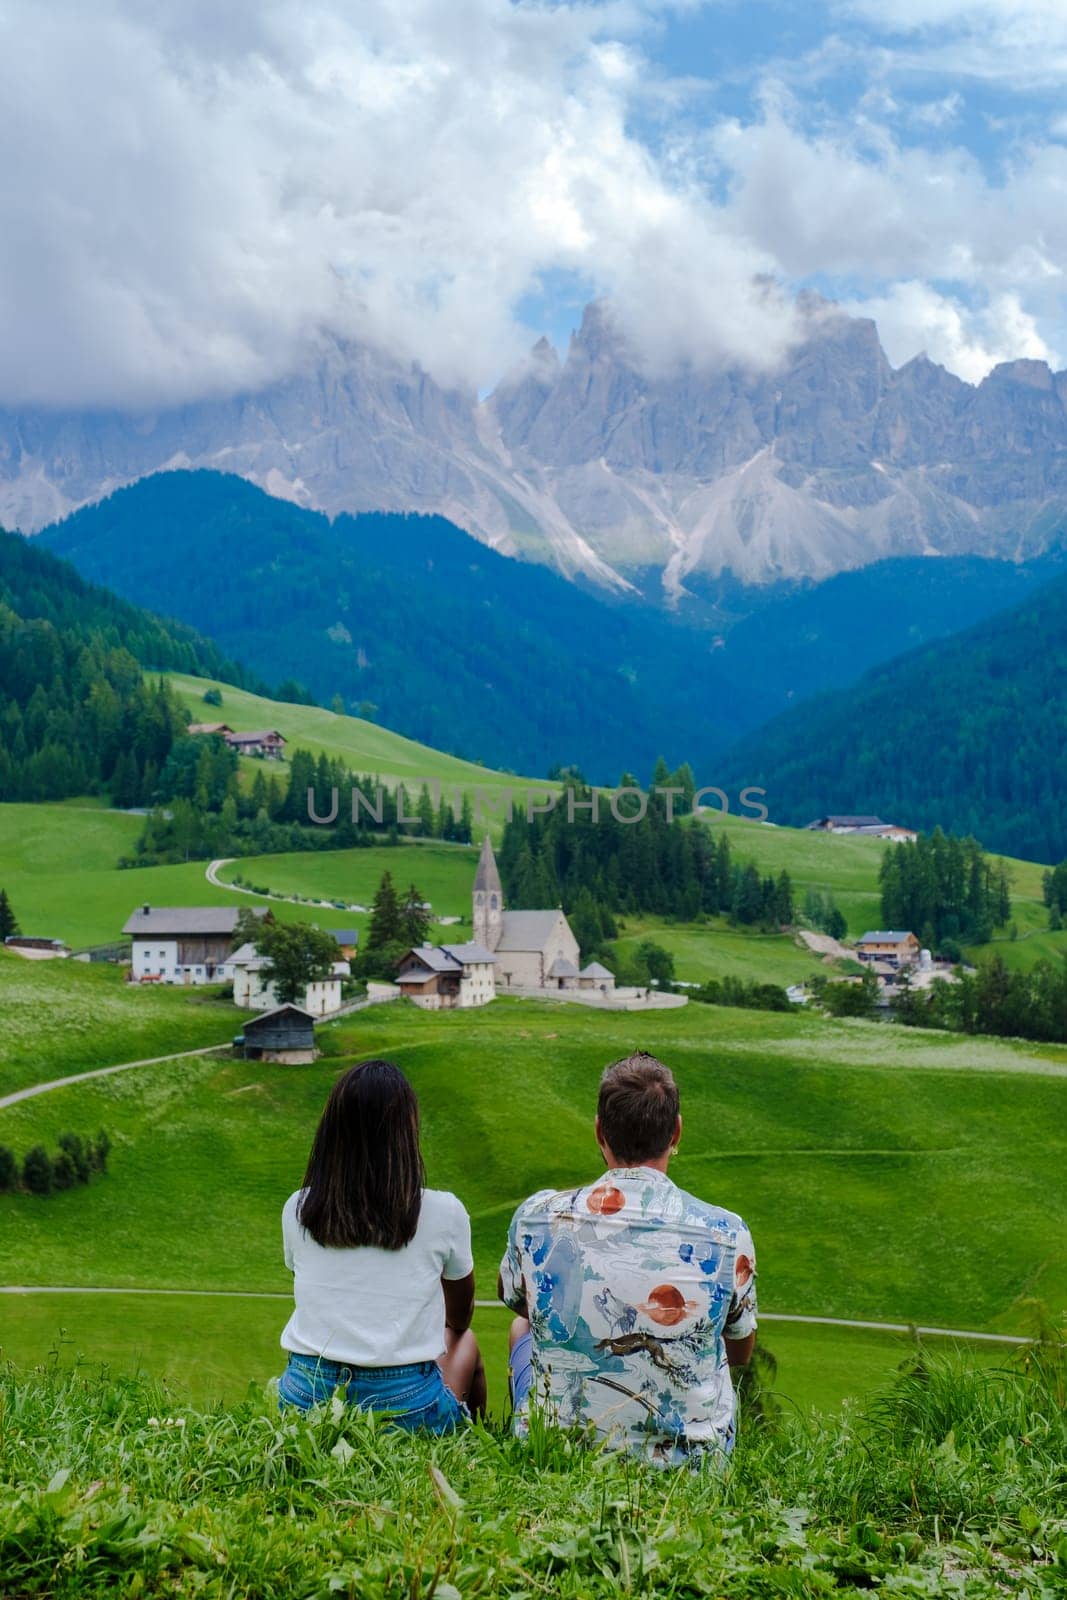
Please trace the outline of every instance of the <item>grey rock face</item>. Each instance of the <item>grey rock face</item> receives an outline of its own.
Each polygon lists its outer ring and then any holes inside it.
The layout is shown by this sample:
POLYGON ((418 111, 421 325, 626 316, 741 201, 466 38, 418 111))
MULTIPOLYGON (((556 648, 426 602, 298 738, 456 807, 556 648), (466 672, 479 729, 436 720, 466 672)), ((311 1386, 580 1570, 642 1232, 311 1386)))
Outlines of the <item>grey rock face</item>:
POLYGON ((847 317, 818 302, 806 304, 805 334, 781 370, 685 370, 666 377, 644 372, 602 305, 589 306, 562 364, 547 341, 483 403, 471 392, 444 389, 425 373, 370 348, 324 344, 305 370, 261 392, 138 417, 116 413, 0 413, 0 522, 30 531, 147 473, 185 465, 236 472, 276 495, 331 513, 375 509, 440 512, 496 548, 620 589, 637 568, 660 567, 667 596, 682 593, 689 574, 731 571, 745 582, 824 576, 891 555, 972 553, 1023 558, 1063 541, 1067 518, 1067 377, 1034 360, 1006 363, 972 387, 921 356, 895 372, 887 363, 873 322, 847 317))

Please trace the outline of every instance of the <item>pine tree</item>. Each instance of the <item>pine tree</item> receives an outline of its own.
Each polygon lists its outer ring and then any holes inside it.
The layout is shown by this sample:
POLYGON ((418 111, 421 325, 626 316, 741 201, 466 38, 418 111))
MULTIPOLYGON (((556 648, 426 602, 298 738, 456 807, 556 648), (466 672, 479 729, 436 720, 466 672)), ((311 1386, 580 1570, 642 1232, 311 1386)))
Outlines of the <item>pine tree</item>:
POLYGON ((19 933, 19 925, 8 896, 6 890, 0 888, 0 943, 8 937, 19 933))
POLYGON ((421 787, 416 808, 416 813, 419 823, 419 833, 422 837, 429 838, 434 835, 436 822, 433 803, 428 786, 425 782, 421 787))
POLYGON ((382 876, 372 904, 371 917, 365 948, 371 950, 400 941, 404 938, 400 906, 391 873, 387 870, 382 876))
POLYGON ((431 915, 425 907, 422 894, 415 885, 410 884, 399 912, 401 935, 404 942, 413 947, 421 944, 425 941, 431 925, 431 915))

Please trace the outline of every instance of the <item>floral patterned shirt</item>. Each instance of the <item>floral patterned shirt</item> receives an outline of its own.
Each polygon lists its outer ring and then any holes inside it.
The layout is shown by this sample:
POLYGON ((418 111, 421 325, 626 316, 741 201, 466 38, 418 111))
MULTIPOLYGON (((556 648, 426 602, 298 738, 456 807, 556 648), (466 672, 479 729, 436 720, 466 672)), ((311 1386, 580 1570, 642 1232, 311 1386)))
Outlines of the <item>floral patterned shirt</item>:
MULTIPOLYGON (((533 1382, 529 1399, 561 1426, 586 1426, 611 1446, 631 1449, 659 1465, 674 1465, 711 1450, 729 1451, 735 1435, 735 1397, 723 1339, 743 1339, 756 1328, 755 1257, 751 1233, 738 1216, 695 1199, 654 1168, 611 1169, 595 1183, 572 1191, 542 1191, 521 1204, 513 1217, 501 1273, 505 1303, 517 1310, 527 1305, 532 1331, 533 1382)), ((524 1432, 525 1416, 519 1415, 515 1426, 524 1432)))

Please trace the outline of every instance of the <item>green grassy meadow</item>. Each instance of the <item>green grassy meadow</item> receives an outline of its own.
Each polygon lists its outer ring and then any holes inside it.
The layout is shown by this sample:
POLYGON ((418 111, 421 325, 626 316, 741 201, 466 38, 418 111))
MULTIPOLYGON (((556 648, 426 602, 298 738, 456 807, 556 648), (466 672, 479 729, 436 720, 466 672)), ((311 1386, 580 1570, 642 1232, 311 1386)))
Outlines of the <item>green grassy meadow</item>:
POLYGON ((316 853, 296 852, 256 858, 236 859, 220 870, 220 881, 231 882, 238 873, 248 882, 262 882, 274 893, 370 905, 383 871, 389 870, 402 890, 412 878, 439 914, 471 916, 471 888, 478 859, 478 846, 414 841, 395 846, 382 846, 316 853))
MULTIPOLYGON (((883 1025, 692 1006, 677 1012, 621 1014, 503 1000, 485 1010, 434 1015, 398 1004, 356 1014, 320 1030, 328 1056, 303 1069, 201 1056, 88 1082, 0 1111, 0 1141, 20 1150, 68 1130, 108 1129, 114 1143, 108 1175, 47 1200, 0 1195, 0 1282, 36 1285, 288 1293, 279 1244, 280 1207, 301 1178, 313 1127, 333 1077, 346 1061, 382 1054, 402 1065, 420 1093, 430 1183, 459 1193, 472 1215, 479 1294, 491 1298, 508 1218, 518 1199, 541 1186, 579 1181, 598 1169, 590 1120, 599 1072, 607 1062, 637 1047, 656 1049, 675 1069, 683 1090, 685 1128, 675 1181, 743 1213, 757 1237, 763 1310, 993 1331, 1028 1331, 1023 1301, 1035 1295, 1056 1311, 1067 1304, 1067 1202, 1061 1180, 1067 1108, 1067 1050, 893 1029, 883 1025)), ((1 1348, 21 1364, 43 1357, 65 1329, 64 1356, 164 1372, 202 1397, 236 1394, 245 1379, 266 1380, 276 1368, 275 1341, 285 1319, 285 1300, 254 1300, 0 1296, 1 1348)), ((766 1323, 763 1338, 780 1362, 780 1390, 802 1405, 830 1405, 879 1381, 899 1360, 900 1342, 884 1335, 766 1323)), ((502 1319, 480 1311, 497 1396, 502 1392, 502 1319)), ((135 1053, 115 1032, 114 1060, 135 1053)))
MULTIPOLYGON (((315 707, 274 701, 222 684, 222 707, 204 705, 203 692, 213 685, 207 680, 170 673, 164 675, 195 721, 223 721, 238 731, 275 727, 286 739, 290 749, 297 747, 343 759, 356 773, 380 776, 389 788, 398 780, 408 784, 437 780, 445 789, 473 793, 480 789, 497 794, 514 785, 518 804, 528 784, 540 792, 556 786, 535 778, 516 778, 425 746, 369 721, 315 707)), ((273 770, 273 764, 246 757, 241 761, 245 771, 273 770)))
MULTIPOLYGON (((206 862, 120 870, 117 859, 131 852, 143 822, 139 817, 89 805, 0 803, 0 887, 6 888, 24 933, 63 938, 73 948, 118 941, 129 914, 140 905, 247 905, 256 902, 238 891, 216 888, 205 879, 206 862)), ((311 875, 309 895, 323 886, 326 899, 335 869, 340 882, 344 858, 354 854, 399 859, 400 848, 306 856, 311 875)), ((284 920, 311 920, 329 926, 337 924, 342 913, 313 906, 274 903, 274 915, 284 920)), ((273 861, 295 859, 266 857, 241 862, 227 870, 275 887, 271 874, 273 861)))
POLYGON ((121 971, 113 966, 29 961, 0 949, 0 1096, 28 1085, 124 1061, 145 1059, 231 1041, 241 1013, 201 991, 172 988, 148 990, 124 983, 121 971))
POLYGON ((803 982, 820 969, 820 957, 802 947, 791 934, 768 934, 731 926, 721 918, 706 924, 681 924, 650 917, 627 919, 615 946, 622 954, 649 938, 673 954, 677 979, 682 982, 699 982, 709 977, 734 977, 785 986, 803 982))

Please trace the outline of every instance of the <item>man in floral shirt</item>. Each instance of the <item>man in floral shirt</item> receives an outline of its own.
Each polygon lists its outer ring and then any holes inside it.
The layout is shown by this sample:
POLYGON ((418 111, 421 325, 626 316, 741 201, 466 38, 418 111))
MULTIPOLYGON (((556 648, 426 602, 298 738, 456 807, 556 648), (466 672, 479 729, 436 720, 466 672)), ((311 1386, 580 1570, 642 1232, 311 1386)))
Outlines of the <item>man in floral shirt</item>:
POLYGON ((754 1348, 756 1324, 755 1257, 751 1235, 740 1217, 681 1191, 666 1174, 681 1135, 678 1091, 670 1070, 650 1054, 638 1053, 607 1068, 601 1081, 595 1132, 608 1171, 593 1184, 564 1191, 542 1191, 521 1204, 512 1219, 500 1276, 500 1296, 517 1314, 511 1333, 511 1377, 517 1429, 523 1432, 531 1403, 561 1426, 583 1426, 610 1446, 630 1449, 661 1465, 677 1465, 705 1453, 731 1450, 736 1429, 736 1403, 730 1368, 747 1364, 754 1348))

